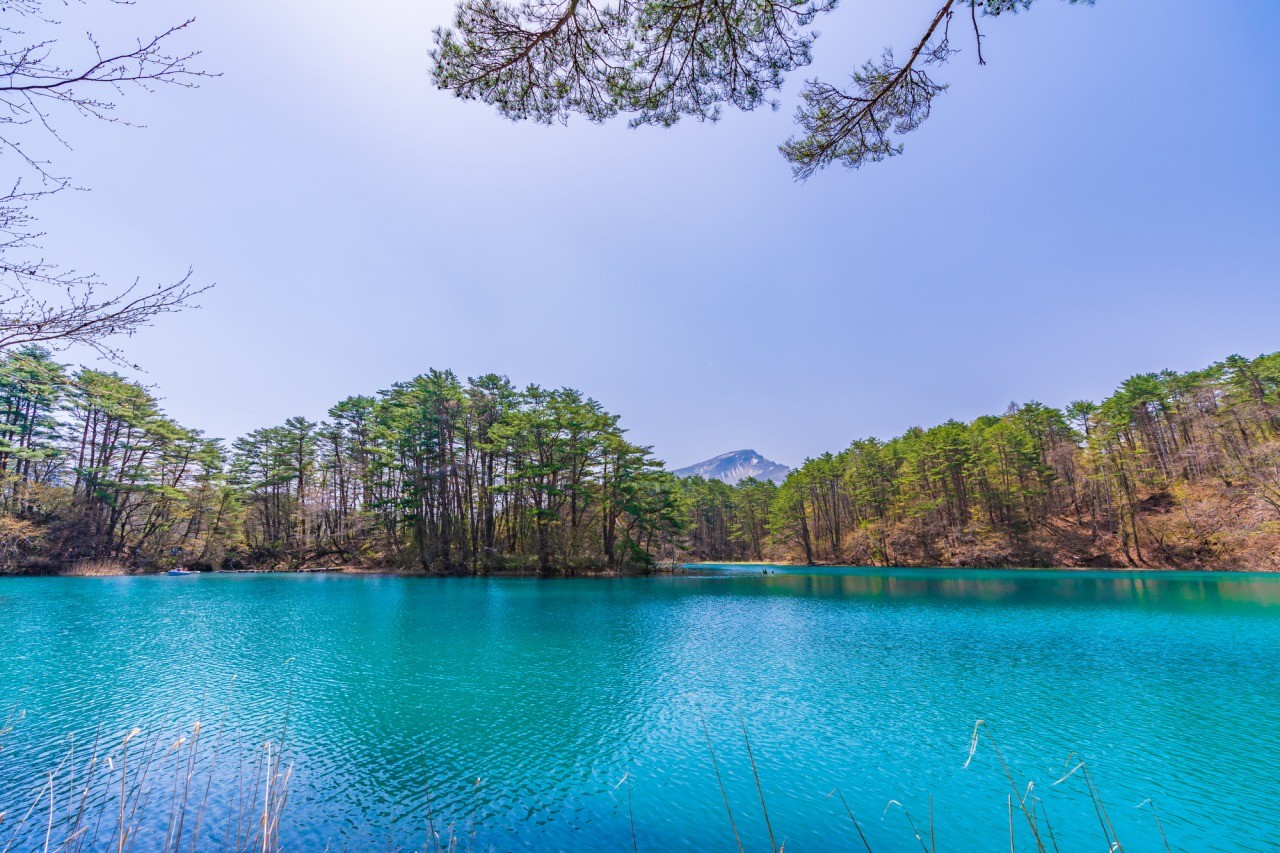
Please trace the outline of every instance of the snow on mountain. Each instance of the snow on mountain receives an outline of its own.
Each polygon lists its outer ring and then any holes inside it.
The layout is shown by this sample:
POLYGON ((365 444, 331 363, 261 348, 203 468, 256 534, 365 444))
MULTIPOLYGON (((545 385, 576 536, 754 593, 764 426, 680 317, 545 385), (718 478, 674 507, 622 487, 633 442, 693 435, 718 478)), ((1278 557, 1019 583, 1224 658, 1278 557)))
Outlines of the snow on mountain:
POLYGON ((673 473, 679 477, 701 477, 705 479, 717 479, 733 485, 752 476, 758 480, 771 480, 778 483, 782 482, 791 469, 787 466, 767 459, 755 451, 747 449, 723 454, 696 464, 677 469, 673 473))

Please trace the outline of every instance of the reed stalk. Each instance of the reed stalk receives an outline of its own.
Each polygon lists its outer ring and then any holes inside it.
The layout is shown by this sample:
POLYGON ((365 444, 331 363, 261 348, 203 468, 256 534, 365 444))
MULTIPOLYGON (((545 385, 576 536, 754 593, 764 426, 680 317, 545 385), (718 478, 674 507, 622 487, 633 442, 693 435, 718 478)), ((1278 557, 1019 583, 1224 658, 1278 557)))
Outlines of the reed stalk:
POLYGON ((964 765, 966 768, 972 759, 978 743, 980 730, 986 734, 988 742, 997 758, 1012 792, 1011 803, 1016 800, 1019 809, 1025 818, 1036 844, 1037 853, 1048 853, 1040 836, 1036 822, 1025 802, 1031 791, 1029 784, 1026 794, 1020 793, 1011 768, 1005 759, 988 724, 980 718, 975 724, 970 746, 969 756, 964 765))
POLYGON ((1167 838, 1155 807, 1154 802, 1151 798, 1148 798, 1141 803, 1136 807, 1140 808, 1145 805, 1149 807, 1162 841, 1163 846, 1166 853, 1171 853, 1171 849, 1167 838))
POLYGON ((705 717, 699 705, 697 709, 710 755, 713 768, 724 803, 734 837, 739 853, 744 853, 743 845, 735 823, 727 794, 713 747, 705 717))
POLYGON ((848 804, 838 787, 827 794, 828 799, 833 794, 837 795, 856 831, 867 853, 872 853, 872 849, 867 839, 852 810, 848 804))
MULTIPOLYGON (((19 819, 2 823, 6 837, 0 853, 20 850, 67 853, 109 849, 121 853, 142 848, 172 853, 218 848, 236 853, 279 853, 295 771, 283 741, 287 728, 271 731, 282 739, 268 738, 240 759, 230 787, 219 787, 218 808, 227 810, 226 834, 205 840, 202 834, 216 777, 221 780, 231 704, 227 706, 215 733, 199 721, 169 737, 160 728, 145 733, 139 727, 105 741, 100 725, 88 747, 72 737, 53 768, 44 773, 19 819)), ((971 739, 968 766, 986 730, 987 740, 1011 788, 1006 804, 1010 853, 1017 853, 1017 811, 1021 811, 1038 846, 1058 853, 1059 845, 1046 805, 1032 782, 1019 792, 1011 768, 986 724, 979 720, 971 739)), ((431 778, 425 767, 421 806, 425 815, 425 853, 455 853, 476 848, 482 815, 479 777, 471 787, 465 835, 455 821, 442 823, 433 798, 431 778)), ((1056 786, 1077 775, 1083 782, 1109 851, 1124 850, 1089 767, 1070 754, 1056 786)), ((784 851, 763 788, 763 782, 745 718, 739 715, 742 734, 772 853, 784 851)), ((899 806, 923 853, 938 853, 934 798, 929 796, 927 826, 898 800, 890 800, 884 812, 899 806)), ((738 853, 745 851, 704 712, 698 707, 699 720, 738 853)), ((633 853, 639 853, 634 805, 635 787, 628 772, 616 786, 627 785, 627 826, 633 853)), ((870 841, 841 790, 833 787, 826 797, 837 797, 857 835, 861 850, 871 853, 870 841)), ((416 824, 411 812, 396 808, 384 842, 388 851, 398 850, 395 822, 416 824)), ((1147 799, 1136 807, 1149 809, 1165 853, 1172 849, 1153 800, 1147 799)), ((11 711, 0 732, 11 733, 15 714, 11 711)))
POLYGON ((759 797, 772 851, 778 853, 778 847, 776 843, 766 804, 761 781, 753 755, 749 736, 744 718, 740 716, 742 730, 750 765, 759 797))
POLYGON ((919 843, 925 853, 931 853, 925 842, 921 831, 915 820, 907 807, 897 800, 890 800, 886 806, 885 811, 886 816, 891 807, 896 805, 901 809, 911 829, 914 836, 919 843))

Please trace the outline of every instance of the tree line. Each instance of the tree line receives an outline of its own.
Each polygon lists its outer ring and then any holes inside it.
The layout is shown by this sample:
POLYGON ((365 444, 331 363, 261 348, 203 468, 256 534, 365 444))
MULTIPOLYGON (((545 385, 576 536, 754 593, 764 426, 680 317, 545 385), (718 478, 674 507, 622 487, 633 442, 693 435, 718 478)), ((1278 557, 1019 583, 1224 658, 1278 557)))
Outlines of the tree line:
POLYGON ((1073 401, 1061 410, 1034 401, 965 423, 954 420, 884 440, 869 437, 805 462, 780 484, 748 480, 736 485, 670 475, 648 447, 630 442, 617 417, 577 390, 518 386, 494 373, 463 381, 449 371, 432 370, 375 394, 342 399, 319 422, 298 416, 225 443, 168 418, 151 390, 116 373, 59 364, 47 349, 29 345, 0 355, 0 571, 55 571, 99 560, 131 570, 177 565, 254 568, 361 566, 448 573, 630 571, 690 560, 900 565, 1280 568, 1280 352, 1251 359, 1235 355, 1199 371, 1138 374, 1101 402, 1073 401))
POLYGON ((966 423, 953 420, 927 429, 915 427, 892 439, 861 438, 842 451, 807 460, 779 486, 751 481, 734 486, 700 480, 684 484, 689 503, 688 546, 697 558, 889 565, 1041 565, 1280 568, 1280 352, 1251 359, 1235 355, 1201 370, 1133 375, 1101 403, 1079 400, 1059 409, 1032 402, 966 423))
POLYGON ((329 409, 329 420, 317 423, 296 417, 279 426, 257 430, 233 442, 228 478, 245 502, 243 533, 249 554, 321 556, 348 562, 374 557, 391 565, 453 571, 532 567, 543 571, 647 566, 670 550, 680 521, 676 482, 647 448, 628 441, 616 415, 574 389, 516 388, 506 377, 491 374, 461 382, 452 372, 433 370, 372 396, 351 396, 329 409))
POLYGON ((300 417, 238 437, 229 447, 167 418, 150 390, 117 374, 83 368, 71 373, 44 349, 28 346, 0 358, 0 546, 5 568, 59 568, 94 559, 139 568, 185 563, 210 567, 299 567, 321 565, 371 565, 452 573, 527 568, 550 571, 638 569, 675 556, 682 515, 679 486, 648 448, 629 442, 615 415, 574 389, 517 388, 504 376, 488 375, 462 382, 452 372, 433 370, 371 396, 352 396, 334 405, 320 423, 300 417))

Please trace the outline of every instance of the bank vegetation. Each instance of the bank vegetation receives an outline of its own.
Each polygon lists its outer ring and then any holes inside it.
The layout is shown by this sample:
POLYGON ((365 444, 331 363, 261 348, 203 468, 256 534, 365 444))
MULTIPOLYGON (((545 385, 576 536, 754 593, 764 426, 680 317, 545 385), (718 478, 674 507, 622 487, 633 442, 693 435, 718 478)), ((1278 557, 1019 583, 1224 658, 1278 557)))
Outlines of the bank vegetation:
POLYGON ((297 416, 225 443, 168 418, 151 390, 116 373, 60 365, 47 350, 30 345, 0 357, 0 571, 96 574, 188 567, 282 570, 332 567, 457 574, 519 571, 552 574, 636 572, 698 560, 906 566, 1037 566, 1233 569, 1280 569, 1280 354, 1228 358, 1199 371, 1136 374, 1102 402, 1075 401, 1060 409, 1032 401, 967 423, 953 420, 884 440, 869 437, 805 462, 781 483, 678 480, 599 403, 574 389, 520 388, 496 374, 463 381, 449 371, 432 370, 378 392, 341 399, 320 422, 297 416))
POLYGON ((1049 566, 1280 570, 1280 352, 1251 359, 1233 355, 1200 371, 1135 374, 1102 402, 1075 401, 1060 409, 1031 401, 967 423, 953 420, 928 428, 915 427, 892 439, 859 438, 842 451, 807 460, 781 484, 692 481, 685 484, 690 512, 685 540, 695 558, 895 566, 1049 566))
POLYGON ((496 374, 461 382, 452 372, 433 370, 373 395, 348 397, 332 407, 322 422, 299 417, 251 432, 227 445, 166 417, 150 390, 115 373, 86 369, 70 372, 41 348, 27 347, 0 359, 0 565, 5 570, 101 573, 103 566, 142 572, 181 564, 202 568, 295 569, 314 567, 376 568, 440 573, 624 571, 645 570, 676 557, 682 509, 678 484, 646 447, 629 442, 615 415, 573 389, 518 388, 496 374))

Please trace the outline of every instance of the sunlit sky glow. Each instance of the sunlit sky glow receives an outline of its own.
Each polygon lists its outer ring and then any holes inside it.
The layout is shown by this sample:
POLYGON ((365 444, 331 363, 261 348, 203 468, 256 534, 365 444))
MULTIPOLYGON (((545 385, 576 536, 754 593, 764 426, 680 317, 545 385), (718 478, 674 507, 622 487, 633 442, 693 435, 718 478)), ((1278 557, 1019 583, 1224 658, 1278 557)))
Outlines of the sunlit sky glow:
MULTIPOLYGON (((216 283, 200 310, 166 318, 125 345, 178 421, 226 438, 300 414, 317 419, 344 395, 372 392, 435 366, 466 376, 502 372, 518 383, 577 386, 622 416, 633 437, 676 466, 745 446, 790 465, 863 436, 1003 410, 1010 401, 1100 398, 1134 371, 1196 368, 1229 354, 1280 350, 1280 170, 1275 151, 1280 128, 1280 3, 1231 0, 1215 4, 1101 0, 1091 9, 1042 0, 1028 13, 989 24, 983 68, 968 47, 942 75, 953 85, 899 159, 855 173, 833 170, 797 185, 774 147, 789 135, 800 74, 789 79, 779 112, 728 113, 721 123, 637 130, 572 121, 567 128, 516 124, 431 88, 426 67, 431 30, 451 15, 445 0, 339 3, 326 0, 142 0, 100 12, 115 22, 99 32, 141 33, 192 15, 199 20, 183 44, 204 50, 203 65, 224 75, 194 91, 167 90, 125 101, 125 113, 146 129, 61 122, 74 151, 54 151, 59 169, 93 191, 60 196, 40 211, 48 257, 119 280, 175 278, 192 265, 199 281, 216 283)), ((850 1, 822 22, 814 72, 833 78, 888 45, 906 46, 933 14, 932 1, 850 1)))

